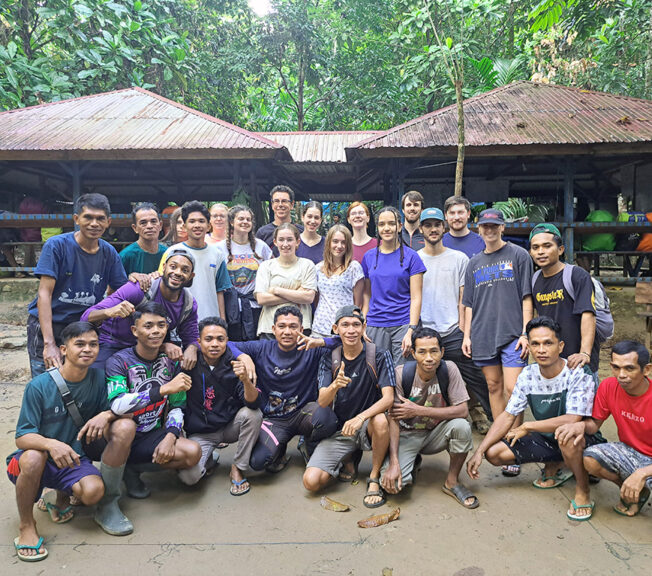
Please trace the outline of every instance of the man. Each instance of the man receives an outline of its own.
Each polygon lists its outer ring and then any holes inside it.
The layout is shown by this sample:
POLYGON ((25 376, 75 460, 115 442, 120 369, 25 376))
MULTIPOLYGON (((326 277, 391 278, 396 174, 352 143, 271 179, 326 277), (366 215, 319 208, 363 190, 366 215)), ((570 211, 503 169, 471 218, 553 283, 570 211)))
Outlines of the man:
POLYGON ((312 454, 303 477, 304 487, 313 493, 323 488, 336 476, 342 461, 358 450, 372 452, 372 468, 367 481, 367 491, 362 503, 370 509, 384 505, 385 501, 380 484, 380 470, 389 445, 388 425, 385 413, 391 406, 394 399, 394 367, 390 352, 386 350, 377 350, 373 344, 364 342, 365 319, 359 307, 351 305, 340 308, 336 314, 333 331, 341 337, 342 347, 322 356, 319 368, 318 382, 319 390, 318 403, 323 410, 332 408, 337 418, 337 433, 319 443, 312 454), (333 356, 341 359, 341 363, 333 365, 333 356), (370 347, 374 357, 370 357, 370 347))
POLYGON ((28 350, 32 377, 36 377, 47 369, 61 366, 62 359, 59 347, 61 331, 72 322, 79 321, 82 314, 86 309, 102 299, 108 287, 116 290, 128 281, 116 249, 100 238, 110 225, 110 206, 106 197, 100 194, 84 194, 75 202, 73 220, 79 231, 62 234, 49 239, 45 244, 34 273, 40 280, 37 297, 30 303, 27 327, 28 350))
POLYGON ((222 443, 237 443, 230 474, 231 485, 230 493, 235 496, 246 494, 250 489, 250 485, 244 474, 248 470, 251 452, 258 438, 262 421, 259 392, 249 379, 242 363, 235 360, 233 353, 227 349, 227 323, 216 316, 203 319, 199 326, 199 343, 201 351, 198 362, 191 372, 192 387, 188 390, 184 422, 189 439, 199 444, 202 451, 201 459, 194 467, 179 472, 180 479, 187 485, 194 485, 216 464, 212 457, 213 451, 222 443))
POLYGON ((444 359, 455 363, 466 385, 480 401, 483 409, 476 411, 474 421, 480 433, 486 433, 490 425, 486 415, 491 413, 487 384, 481 370, 462 352, 464 309, 462 302, 466 270, 469 259, 463 252, 446 248, 442 243, 444 231, 444 215, 439 208, 427 208, 421 214, 420 219, 425 245, 418 253, 426 268, 423 291, 427 297, 423 299, 421 314, 422 325, 438 332, 441 336, 444 359))
MULTIPOLYGON (((551 489, 562 485, 574 475, 577 482, 575 498, 571 505, 574 512, 568 516, 574 520, 580 519, 580 504, 583 492, 587 489, 588 480, 580 459, 569 458, 569 449, 555 440, 554 433, 561 425, 579 422, 593 410, 594 386, 592 376, 582 368, 570 369, 566 360, 560 356, 564 346, 560 336, 560 324, 545 316, 531 320, 526 327, 531 353, 535 361, 524 369, 519 376, 505 411, 498 415, 486 436, 467 464, 467 472, 472 479, 480 478, 478 471, 484 455, 493 466, 502 466, 514 463, 522 464, 531 462, 544 463, 542 475, 532 483, 538 489, 551 489), (529 405, 534 419, 512 429, 518 416, 524 413, 529 405), (570 468, 571 473, 562 472, 562 461, 570 468)), ((584 438, 588 446, 604 441, 600 436, 592 435, 584 438)))
POLYGON ((103 368, 108 358, 118 351, 136 344, 136 339, 131 330, 133 313, 139 305, 145 301, 158 302, 165 307, 169 331, 176 329, 177 335, 181 340, 183 349, 171 342, 164 342, 163 350, 172 361, 181 361, 183 369, 192 369, 197 359, 197 342, 198 338, 197 317, 197 303, 187 287, 191 285, 194 277, 195 260, 190 251, 185 249, 175 249, 170 251, 164 264, 161 278, 154 281, 149 291, 143 291, 137 283, 128 282, 118 290, 82 314, 82 319, 100 326, 100 339, 101 349, 94 367, 103 368))
POLYGON ((416 251, 422 249, 424 245, 424 239, 420 229, 420 217, 424 204, 424 199, 421 193, 415 190, 411 190, 403 195, 401 201, 401 208, 404 215, 404 222, 401 232, 403 243, 416 251))
POLYGON ((252 469, 277 472, 283 469, 290 459, 285 457, 287 444, 295 435, 303 435, 306 440, 306 452, 310 453, 316 444, 323 438, 330 436, 336 431, 337 423, 334 416, 317 419, 314 416, 319 407, 317 401, 317 374, 322 351, 314 348, 322 346, 333 347, 340 341, 330 338, 324 340, 306 338, 301 332, 303 318, 299 309, 293 304, 276 309, 272 331, 275 339, 237 343, 240 349, 254 360, 258 378, 257 385, 262 395, 261 404, 264 417, 258 441, 253 449, 250 464, 252 469))
MULTIPOLYGON (((264 241, 272 250, 275 257, 279 255, 278 250, 274 243, 274 233, 277 227, 284 223, 291 223, 291 214, 295 201, 295 196, 294 191, 288 186, 282 185, 278 185, 273 187, 270 193, 270 197, 271 207, 274 214, 273 221, 259 228, 256 233, 256 237, 264 241)), ((295 225, 299 232, 303 232, 303 226, 296 224, 295 225)))
POLYGON ((570 279, 574 292, 574 299, 569 293, 564 282, 564 269, 568 266, 559 259, 564 252, 561 234, 557 227, 548 223, 536 224, 530 235, 530 253, 535 264, 541 268, 533 284, 532 295, 535 309, 538 315, 546 315, 556 320, 560 324, 565 345, 561 357, 568 359, 568 364, 571 369, 588 365, 593 373, 598 384, 597 374, 600 348, 596 333, 596 311, 594 303, 594 289, 590 274, 579 266, 572 266, 570 279))
POLYGON ((473 509, 479 507, 479 501, 458 479, 467 455, 473 448, 471 427, 466 419, 468 412, 467 402, 469 398, 459 371, 453 362, 443 360, 444 350, 441 336, 431 328, 418 328, 412 336, 412 346, 416 367, 413 362, 396 368, 397 396, 389 415, 390 446, 388 459, 383 466, 382 486, 387 492, 395 494, 414 481, 416 460, 423 454, 436 454, 446 450, 449 454, 449 468, 442 490, 466 508, 473 509))
POLYGON ((195 275, 190 290, 198 305, 198 320, 211 316, 217 316, 225 318, 224 291, 232 287, 225 261, 225 256, 216 244, 206 244, 205 237, 210 228, 210 214, 205 205, 197 201, 188 201, 182 207, 182 218, 188 234, 187 242, 176 244, 167 249, 162 258, 158 273, 163 273, 163 269, 168 256, 175 250, 182 249, 191 253, 195 261, 194 271, 195 275))
POLYGON ((154 204, 148 202, 144 202, 135 206, 132 211, 132 228, 138 237, 137 241, 124 248, 119 254, 124 267, 127 274, 136 273, 148 274, 158 270, 161 258, 168 247, 158 241, 162 227, 162 222, 160 212, 154 204))
POLYGON ((130 418, 136 423, 136 432, 127 463, 124 476, 128 495, 134 498, 146 498, 151 494, 140 478, 140 472, 150 468, 142 465, 155 463, 154 469, 162 468, 180 470, 195 467, 201 456, 201 450, 198 444, 181 436, 186 393, 191 385, 191 376, 181 371, 180 362, 171 360, 161 349, 168 327, 165 308, 159 302, 148 302, 133 313, 134 323, 131 330, 136 339, 137 344, 111 356, 106 363, 106 375, 109 400, 113 414, 130 418))
MULTIPOLYGON (((584 469, 590 474, 614 483, 620 487, 620 502, 613 507, 617 513, 631 518, 641 512, 650 495, 652 487, 652 391, 649 375, 652 368, 649 351, 644 345, 633 341, 620 341, 612 347, 611 361, 612 377, 604 380, 598 388, 591 417, 581 422, 562 426, 557 429, 556 437, 561 446, 568 446, 578 463, 582 465, 582 449, 584 469), (609 415, 613 416, 618 432, 619 441, 604 443, 584 448, 586 435, 596 434, 609 415)), ((580 515, 583 520, 592 512, 594 504, 590 499, 588 483, 584 482, 580 493, 575 492, 575 513, 572 508, 568 512, 580 515)))
POLYGON ((442 242, 445 247, 460 251, 465 253, 469 259, 484 250, 485 246, 484 240, 477 233, 473 232, 468 228, 468 224, 471 214, 471 204, 466 198, 459 196, 451 196, 445 202, 444 207, 444 211, 449 228, 448 232, 444 234, 442 242))
POLYGON ((94 326, 86 322, 72 322, 60 334, 62 341, 60 349, 63 362, 59 371, 85 424, 80 430, 71 415, 51 372, 40 374, 26 386, 16 429, 16 451, 7 459, 9 479, 16 484, 16 495, 20 520, 19 535, 14 542, 19 560, 32 562, 44 559, 48 554, 37 531, 32 508, 44 487, 55 489, 44 497, 52 521, 59 524, 70 521, 74 515, 69 501, 72 494, 88 506, 96 504, 104 497, 95 519, 106 532, 118 535, 131 533, 133 527, 117 507, 114 490, 119 494, 120 485, 113 482, 112 473, 123 468, 135 430, 132 422, 117 420, 109 409, 103 372, 90 368, 99 348, 98 335, 94 326), (103 439, 109 440, 102 456, 102 471, 105 483, 85 451, 90 451, 91 443, 103 439))

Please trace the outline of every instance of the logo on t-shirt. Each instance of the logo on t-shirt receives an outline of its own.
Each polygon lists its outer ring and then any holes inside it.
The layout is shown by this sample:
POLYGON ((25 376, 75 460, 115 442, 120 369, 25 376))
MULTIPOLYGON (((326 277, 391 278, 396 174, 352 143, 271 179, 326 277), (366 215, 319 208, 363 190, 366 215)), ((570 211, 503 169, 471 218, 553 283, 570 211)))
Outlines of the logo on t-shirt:
POLYGON ((554 305, 564 301, 564 289, 559 289, 546 293, 537 293, 535 297, 538 303, 542 304, 543 306, 554 305))
POLYGON ((622 410, 620 415, 628 419, 642 424, 645 423, 645 417, 643 416, 639 416, 630 412, 629 412, 622 410))
POLYGON ((513 281, 514 277, 513 265, 512 261, 505 261, 487 265, 473 271, 475 286, 496 281, 513 281))
POLYGON ((274 374, 278 376, 283 376, 289 374, 292 370, 291 368, 283 369, 277 366, 275 366, 273 370, 274 374))

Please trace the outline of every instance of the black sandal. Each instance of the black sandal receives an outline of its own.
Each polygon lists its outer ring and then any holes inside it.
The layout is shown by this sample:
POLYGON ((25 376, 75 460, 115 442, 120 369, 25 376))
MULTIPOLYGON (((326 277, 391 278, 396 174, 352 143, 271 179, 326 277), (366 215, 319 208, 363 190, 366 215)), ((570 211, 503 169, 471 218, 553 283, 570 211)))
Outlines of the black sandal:
POLYGON ((380 483, 380 479, 376 479, 368 477, 366 481, 367 485, 367 491, 363 499, 363 505, 368 508, 377 508, 384 505, 386 501, 384 497, 384 493, 381 487, 380 483), (368 504, 365 499, 371 496, 377 496, 381 497, 381 501, 374 503, 368 504), (369 490, 369 484, 374 483, 378 484, 379 488, 378 490, 369 490))

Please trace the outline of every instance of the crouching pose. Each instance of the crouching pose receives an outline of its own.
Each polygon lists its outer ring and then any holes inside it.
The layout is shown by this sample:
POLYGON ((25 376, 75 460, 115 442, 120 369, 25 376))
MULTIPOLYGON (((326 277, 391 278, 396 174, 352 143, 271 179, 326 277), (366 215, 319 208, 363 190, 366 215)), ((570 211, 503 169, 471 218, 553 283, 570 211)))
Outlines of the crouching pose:
POLYGON ((459 370, 453 362, 442 360, 444 350, 440 334, 429 328, 419 328, 412 336, 413 355, 417 361, 396 368, 398 394, 390 413, 390 445, 389 456, 383 467, 382 486, 388 493, 397 493, 413 482, 420 454, 437 454, 447 449, 449 456, 449 469, 442 490, 466 508, 472 509, 479 507, 479 501, 459 480, 459 475, 467 455, 473 447, 471 427, 467 420, 469 396, 459 370))
POLYGON ((387 420, 384 413, 393 404, 395 383, 391 352, 378 350, 373 343, 364 343, 362 339, 365 328, 365 319, 358 306, 345 306, 337 312, 333 329, 341 338, 342 346, 323 356, 320 363, 319 374, 318 419, 332 408, 337 418, 338 432, 318 444, 308 463, 303 479, 304 487, 310 491, 318 491, 336 476, 342 462, 358 450, 372 451, 372 469, 367 481, 367 492, 362 503, 369 508, 376 508, 386 503, 380 484, 380 469, 389 445, 389 433, 387 420))
POLYGON ((106 374, 109 400, 113 414, 133 418, 136 430, 124 475, 128 495, 134 498, 147 498, 151 493, 140 479, 140 472, 165 468, 180 470, 195 467, 201 456, 201 450, 198 444, 181 436, 186 393, 191 385, 191 377, 181 371, 180 362, 171 360, 166 354, 160 351, 168 328, 165 309, 160 303, 148 302, 133 313, 134 323, 131 329, 137 341, 136 345, 116 353, 106 361, 106 374), (168 412, 164 423, 163 418, 167 407, 168 412))
POLYGON ((202 452, 201 460, 190 469, 179 471, 179 477, 184 483, 190 485, 197 483, 216 463, 212 452, 222 443, 238 442, 230 474, 231 484, 230 493, 235 496, 243 495, 250 490, 250 484, 243 474, 248 470, 251 452, 259 436, 263 413, 258 409, 260 403, 259 392, 248 377, 242 362, 237 361, 227 346, 227 323, 218 317, 207 317, 199 323, 199 341, 201 353, 197 364, 191 372, 192 386, 186 394, 185 429, 190 439, 200 445, 202 452))
MULTIPOLYGON (((590 474, 611 481, 620 487, 620 503, 613 507, 616 513, 630 517, 637 515, 643 508, 649 498, 652 487, 652 391, 649 375, 652 368, 648 349, 640 343, 632 341, 621 341, 612 347, 611 366, 613 377, 605 379, 600 385, 596 394, 592 417, 578 423, 564 425, 557 429, 556 437, 561 446, 569 446, 578 465, 583 461, 584 467, 590 474), (584 437, 588 434, 595 434, 610 415, 614 418, 618 432, 619 441, 585 447, 584 437)), ((582 484, 582 493, 577 495, 575 500, 592 510, 594 504, 590 499, 588 482, 582 484)))
POLYGON ((75 321, 62 330, 60 352, 65 361, 60 369, 55 368, 36 377, 26 386, 16 429, 16 445, 19 449, 8 457, 8 476, 15 484, 20 523, 19 536, 14 542, 19 560, 38 561, 48 556, 43 538, 38 535, 32 507, 45 487, 54 489, 44 497, 51 520, 58 525, 70 521, 74 514, 69 504, 70 495, 76 496, 87 507, 101 502, 96 519, 102 528, 113 534, 128 534, 134 529, 118 509, 109 515, 112 522, 106 523, 107 513, 112 509, 110 497, 115 486, 110 485, 112 471, 123 469, 135 431, 133 422, 117 420, 109 409, 103 372, 91 368, 99 349, 97 330, 91 323, 75 321), (106 489, 99 472, 90 459, 93 451, 97 458, 106 445, 102 458, 102 472, 105 476, 106 489))
MULTIPOLYGON (((562 425, 579 422, 582 418, 591 414, 595 389, 592 373, 580 367, 570 370, 565 359, 559 357, 564 345, 560 337, 560 325, 551 318, 541 316, 529 321, 526 330, 530 350, 535 362, 526 367, 518 377, 515 387, 504 412, 500 414, 467 465, 467 472, 471 478, 477 479, 483 455, 495 466, 517 463, 544 463, 543 475, 532 483, 538 489, 549 489, 558 487, 574 476, 577 482, 576 494, 567 516, 574 520, 584 520, 590 518, 593 505, 583 504, 584 479, 588 482, 581 461, 571 457, 571 450, 568 445, 558 444, 554 437, 555 430, 562 425), (510 429, 518 416, 524 412, 529 405, 535 421, 524 422, 521 426, 510 429), (571 472, 564 472, 561 467, 565 461, 571 472)), ((585 441, 588 446, 605 441, 600 435, 586 435, 585 441)))

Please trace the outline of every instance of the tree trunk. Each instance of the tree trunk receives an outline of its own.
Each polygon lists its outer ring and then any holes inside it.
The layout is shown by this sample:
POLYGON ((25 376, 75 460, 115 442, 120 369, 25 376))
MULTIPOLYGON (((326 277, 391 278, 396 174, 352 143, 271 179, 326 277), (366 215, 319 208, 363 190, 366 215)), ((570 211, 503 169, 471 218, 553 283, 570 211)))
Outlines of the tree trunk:
POLYGON ((644 93, 643 97, 648 99, 652 98, 652 7, 650 10, 650 15, 648 33, 648 44, 647 57, 645 65, 645 80, 644 93))
POLYGON ((458 77, 455 81, 455 89, 457 105, 458 119, 458 150, 456 166, 454 193, 455 196, 462 196, 463 173, 465 153, 465 131, 463 105, 462 84, 462 80, 458 77))
POLYGON ((298 80, 297 107, 297 128, 300 133, 304 128, 304 92, 305 70, 305 60, 302 56, 299 63, 298 80))

